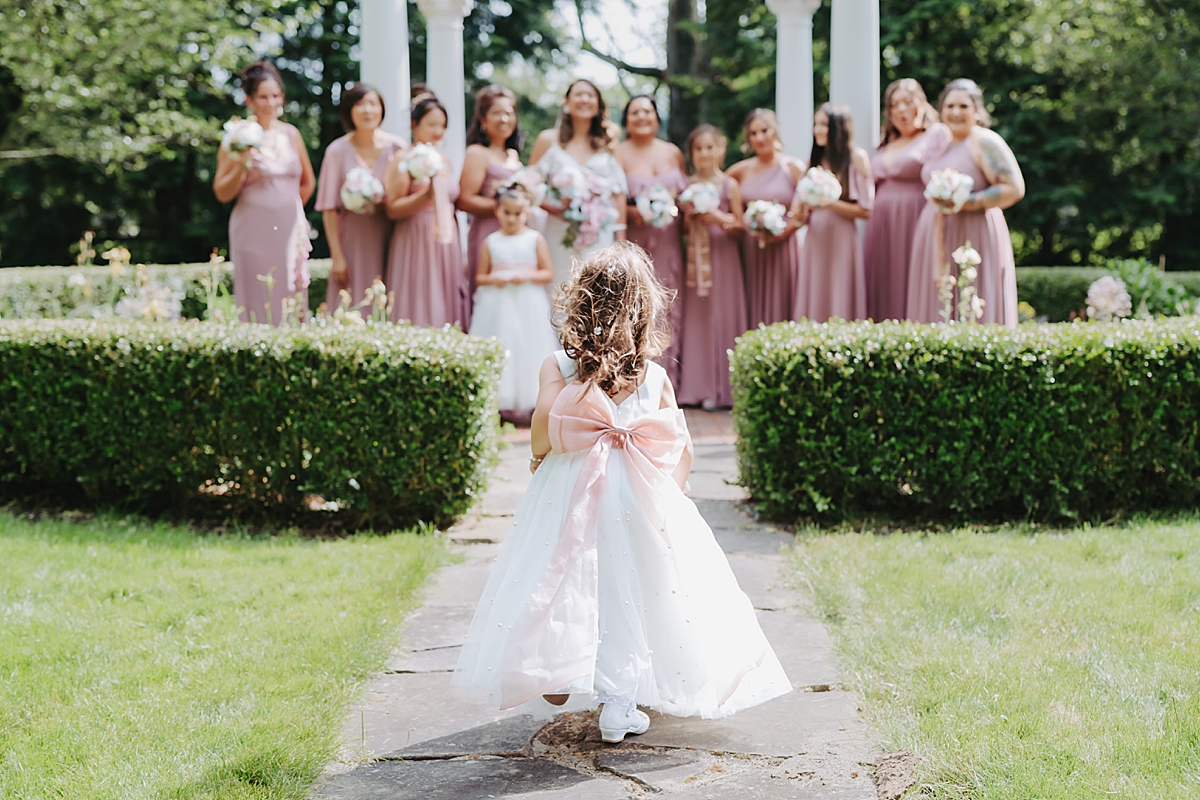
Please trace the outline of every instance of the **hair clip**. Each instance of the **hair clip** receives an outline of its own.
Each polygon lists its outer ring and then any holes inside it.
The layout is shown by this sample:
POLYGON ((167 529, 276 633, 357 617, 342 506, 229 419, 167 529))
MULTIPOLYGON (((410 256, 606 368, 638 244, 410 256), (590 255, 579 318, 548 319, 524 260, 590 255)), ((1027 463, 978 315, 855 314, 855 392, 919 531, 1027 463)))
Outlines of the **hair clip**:
POLYGON ((593 329, 593 334, 599 336, 602 332, 602 327, 598 326, 593 329))

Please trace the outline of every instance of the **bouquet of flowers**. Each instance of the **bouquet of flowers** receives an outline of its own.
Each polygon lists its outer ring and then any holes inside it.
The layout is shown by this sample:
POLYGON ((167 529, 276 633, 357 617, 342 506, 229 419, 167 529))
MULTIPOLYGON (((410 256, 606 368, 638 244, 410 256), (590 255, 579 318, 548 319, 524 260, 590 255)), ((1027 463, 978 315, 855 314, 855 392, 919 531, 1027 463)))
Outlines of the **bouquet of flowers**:
POLYGON ((804 204, 814 209, 824 208, 841 198, 843 189, 837 177, 831 172, 821 167, 812 167, 797 185, 796 195, 804 204))
POLYGON ((445 167, 445 162, 442 156, 433 146, 426 144, 418 144, 411 149, 404 161, 400 162, 400 168, 411 176, 413 180, 419 182, 431 178, 441 172, 445 167))
POLYGON ((571 201, 563 213, 563 218, 569 223, 563 238, 563 245, 569 248, 585 249, 597 243, 602 236, 612 230, 619 219, 619 214, 611 201, 612 190, 608 182, 593 174, 589 173, 584 179, 582 193, 571 201))
POLYGON ((689 204, 694 212, 698 214, 709 213, 718 209, 720 204, 720 194, 716 185, 709 182, 699 181, 691 184, 680 193, 678 200, 680 204, 689 204))
POLYGON ((645 193, 637 196, 635 200, 635 207, 644 222, 656 228, 665 228, 673 222, 678 213, 674 198, 670 191, 660 184, 656 184, 645 193))
POLYGON ((223 124, 224 133, 222 143, 230 153, 239 153, 252 147, 257 148, 262 146, 264 131, 256 120, 245 120, 235 117, 223 124))
POLYGON ((970 195, 974 182, 971 177, 951 168, 945 168, 931 173, 930 179, 924 191, 924 196, 928 199, 942 203, 949 203, 953 206, 938 205, 943 214, 953 214, 959 211, 970 195))
POLYGON ((364 167, 357 167, 348 171, 340 191, 340 198, 344 207, 350 212, 358 214, 372 214, 377 204, 382 201, 385 195, 384 186, 374 175, 370 170, 364 167))
POLYGON ((551 174, 545 183, 540 184, 540 194, 548 202, 561 206, 565 211, 576 201, 581 199, 587 192, 587 180, 580 170, 563 169, 551 174))
POLYGON ((759 248, 764 246, 763 236, 767 234, 778 235, 786 229, 787 223, 786 217, 787 211, 781 204, 766 200, 754 200, 748 203, 743 216, 744 222, 750 231, 759 235, 759 248))
POLYGON ((1090 285, 1087 296, 1087 315, 1090 320, 1109 321, 1131 316, 1133 310, 1131 297, 1123 281, 1110 275, 1105 275, 1090 285))

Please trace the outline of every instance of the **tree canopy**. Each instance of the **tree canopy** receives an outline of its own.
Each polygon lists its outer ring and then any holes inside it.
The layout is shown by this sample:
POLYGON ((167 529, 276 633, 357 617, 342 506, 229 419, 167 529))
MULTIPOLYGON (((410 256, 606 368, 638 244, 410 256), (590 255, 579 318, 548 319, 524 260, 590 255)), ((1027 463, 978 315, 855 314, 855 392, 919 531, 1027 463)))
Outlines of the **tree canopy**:
MULTIPOLYGON (((353 0, 25 0, 0 6, 0 236, 0 264, 64 263, 73 259, 70 247, 84 229, 96 230, 102 242, 124 242, 140 261, 202 260, 214 246, 225 247, 227 215, 208 189, 220 123, 236 112, 232 74, 259 54, 274 58, 285 75, 288 119, 298 124, 316 159, 341 130, 334 111, 342 88, 357 77, 359 9, 353 0)), ((881 82, 914 76, 934 99, 945 81, 966 75, 983 85, 997 130, 1009 141, 1027 176, 1028 196, 1007 213, 1020 264, 1093 264, 1115 256, 1165 257, 1168 268, 1187 269, 1200 265, 1200 89, 1192 63, 1200 53, 1200 21, 1196 7, 1178 0, 881 0, 881 82)), ((663 66, 631 65, 560 28, 555 5, 533 0, 478 0, 464 27, 467 88, 474 90, 515 59, 536 69, 570 69, 566 53, 589 49, 640 80, 659 84, 670 98, 667 133, 679 143, 695 123, 711 120, 731 135, 730 159, 738 156, 741 122, 751 107, 772 106, 775 94, 775 20, 763 0, 662 0, 668 13, 663 66)), ((818 102, 828 96, 829 3, 814 16, 815 92, 818 102)), ((414 81, 424 75, 424 19, 410 2, 410 48, 414 81)), ((533 94, 519 98, 524 128, 535 129, 554 116, 533 94)), ((596 14, 595 0, 579 0, 573 5, 581 14, 596 14)))

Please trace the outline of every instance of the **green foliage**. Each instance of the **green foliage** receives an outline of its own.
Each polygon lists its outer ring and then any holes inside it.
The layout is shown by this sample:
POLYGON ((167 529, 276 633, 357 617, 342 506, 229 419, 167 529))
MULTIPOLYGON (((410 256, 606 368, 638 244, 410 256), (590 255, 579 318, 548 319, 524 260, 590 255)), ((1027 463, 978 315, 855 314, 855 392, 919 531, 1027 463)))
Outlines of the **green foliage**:
POLYGON ((1032 305, 1038 317, 1044 317, 1050 322, 1065 322, 1072 319, 1072 314, 1081 315, 1085 311, 1087 292, 1092 283, 1109 273, 1102 268, 1082 267, 1018 267, 1016 273, 1018 299, 1032 305))
POLYGON ((275 330, 267 326, 38 320, 0 323, 0 498, 31 497, 68 504, 86 503, 179 514, 236 514, 243 520, 329 519, 329 512, 308 513, 308 501, 313 495, 338 505, 334 521, 350 529, 403 527, 423 520, 444 526, 467 510, 484 484, 496 446, 496 393, 503 352, 494 341, 469 338, 459 332, 392 325, 275 330))
POLYGON ((1142 318, 1158 316, 1174 316, 1191 313, 1193 309, 1193 300, 1185 287, 1175 280, 1173 275, 1163 272, 1145 258, 1120 260, 1109 262, 1107 271, 1122 280, 1131 297, 1135 316, 1142 318))
POLYGON ((1094 281, 1109 274, 1122 279, 1131 296, 1136 316, 1175 316, 1194 312, 1195 297, 1200 297, 1200 272, 1163 272, 1143 258, 1111 261, 1106 268, 1076 267, 1026 267, 1016 269, 1019 300, 1031 303, 1038 316, 1044 316, 1050 322, 1065 322, 1085 312, 1088 289, 1094 281), (1146 311, 1138 312, 1144 302, 1146 311))
POLYGON ((837 518, 876 513, 898 518, 979 519, 1095 519, 1140 509, 1191 507, 1200 499, 1200 454, 1196 449, 1200 415, 1200 319, 1191 317, 1158 322, 1002 327, 860 323, 820 325, 782 323, 744 335, 734 354, 735 420, 742 480, 763 512, 774 519, 837 518))

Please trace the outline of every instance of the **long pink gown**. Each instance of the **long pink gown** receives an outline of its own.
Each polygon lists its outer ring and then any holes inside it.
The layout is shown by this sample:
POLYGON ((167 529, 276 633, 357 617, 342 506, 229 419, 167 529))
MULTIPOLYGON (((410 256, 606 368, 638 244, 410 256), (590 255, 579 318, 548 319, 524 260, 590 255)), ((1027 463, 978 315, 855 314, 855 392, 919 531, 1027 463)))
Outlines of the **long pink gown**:
POLYGON ((251 156, 254 164, 240 190, 229 221, 230 256, 234 266, 234 294, 236 304, 242 309, 240 319, 246 322, 270 323, 277 326, 283 321, 283 299, 295 296, 303 309, 307 309, 304 293, 309 283, 307 258, 312 246, 308 236, 309 229, 299 194, 302 167, 300 157, 293 144, 294 127, 278 121, 269 141, 251 156), (268 275, 273 278, 273 285, 269 290, 265 279, 268 275))
MULTIPOLYGON (((464 330, 469 330, 471 317, 480 249, 489 235, 500 229, 499 221, 494 215, 482 216, 472 214, 467 236, 466 277, 468 288, 463 314, 463 322, 464 330)), ((496 188, 510 178, 517 170, 504 166, 489 163, 478 194, 483 197, 492 198, 496 188)))
MULTIPOLYGON (((375 279, 383 277, 388 245, 394 226, 386 216, 386 202, 380 202, 371 214, 352 213, 344 208, 340 196, 341 188, 349 171, 356 168, 369 168, 380 183, 384 182, 387 167, 395 153, 404 145, 390 138, 382 149, 375 164, 369 166, 355 150, 347 134, 331 143, 327 148, 322 162, 316 202, 316 211, 337 211, 339 239, 347 264, 347 279, 344 283, 329 279, 325 303, 327 311, 332 314, 340 304, 340 290, 350 291, 352 306, 359 304, 375 279)), ((369 315, 369 309, 361 309, 364 316, 369 315)))
POLYGON ((923 194, 925 182, 920 175, 924 164, 941 155, 950 139, 949 129, 938 123, 916 139, 895 156, 891 163, 885 163, 882 149, 876 151, 871 158, 872 177, 875 183, 875 200, 872 214, 867 223, 864 251, 864 262, 867 292, 867 315, 876 322, 888 319, 902 320, 906 318, 908 284, 913 238, 919 217, 927 201, 923 194))
MULTIPOLYGON (((760 324, 770 324, 791 319, 796 304, 801 247, 800 240, 793 234, 783 241, 760 247, 758 235, 747 233, 743 238, 742 250, 749 326, 754 329, 760 324)), ((796 191, 796 182, 786 164, 781 163, 742 182, 743 202, 748 205, 752 200, 769 200, 789 208, 796 191)))
MULTIPOLYGON (((464 295, 468 288, 453 204, 458 195, 458 184, 444 172, 435 176, 435 200, 428 203, 411 216, 396 222, 389 253, 386 283, 388 290, 395 293, 391 318, 393 322, 407 320, 418 326, 442 327, 447 324, 463 325, 464 295)), ((426 182, 411 182, 409 195, 425 190, 426 182)))
MULTIPOLYGON (((665 369, 674 386, 678 386, 680 371, 680 333, 683 321, 685 307, 680 222, 678 216, 672 223, 660 229, 648 224, 636 225, 630 224, 627 229, 627 239, 645 249, 651 257, 659 280, 664 286, 677 292, 676 300, 672 305, 668 317, 672 332, 672 344, 657 360, 665 369)), ((627 175, 629 197, 634 198, 660 185, 676 196, 690 183, 688 179, 677 167, 668 171, 651 177, 627 175)))
MULTIPOLYGON (((845 320, 865 319, 867 315, 866 288, 862 250, 855 221, 841 216, 831 209, 813 209, 809 217, 808 230, 800 261, 800 273, 796 307, 793 313, 795 319, 805 318, 814 322, 825 322, 834 318, 845 320)), ((871 209, 874 201, 874 187, 870 174, 865 174, 852 164, 849 170, 849 188, 844 197, 867 209, 871 209)))
MULTIPOLYGON (((932 202, 928 202, 922 212, 914 235, 907 303, 907 315, 910 320, 927 323, 940 321, 941 305, 938 298, 938 277, 954 267, 951 254, 969 240, 982 258, 975 284, 979 298, 986 302, 980 322, 1015 326, 1017 322, 1017 300, 1014 257, 1008 228, 1002 210, 995 208, 979 211, 964 211, 951 215, 943 215, 932 202), (941 252, 938 251, 937 231, 943 231, 941 252)), ((971 176, 974 181, 974 192, 991 185, 971 156, 968 140, 950 146, 940 157, 926 164, 922 171, 923 180, 927 182, 932 171, 949 167, 971 176)))
MULTIPOLYGON (((736 338, 747 330, 743 272, 740 242, 717 225, 708 224, 712 285, 705 296, 701 296, 699 287, 687 287, 681 336, 681 376, 677 392, 677 402, 689 405, 711 402, 720 407, 733 406, 729 367, 728 351, 734 347, 736 338)), ((732 179, 725 178, 722 185, 720 211, 730 213, 729 189, 732 179)))

